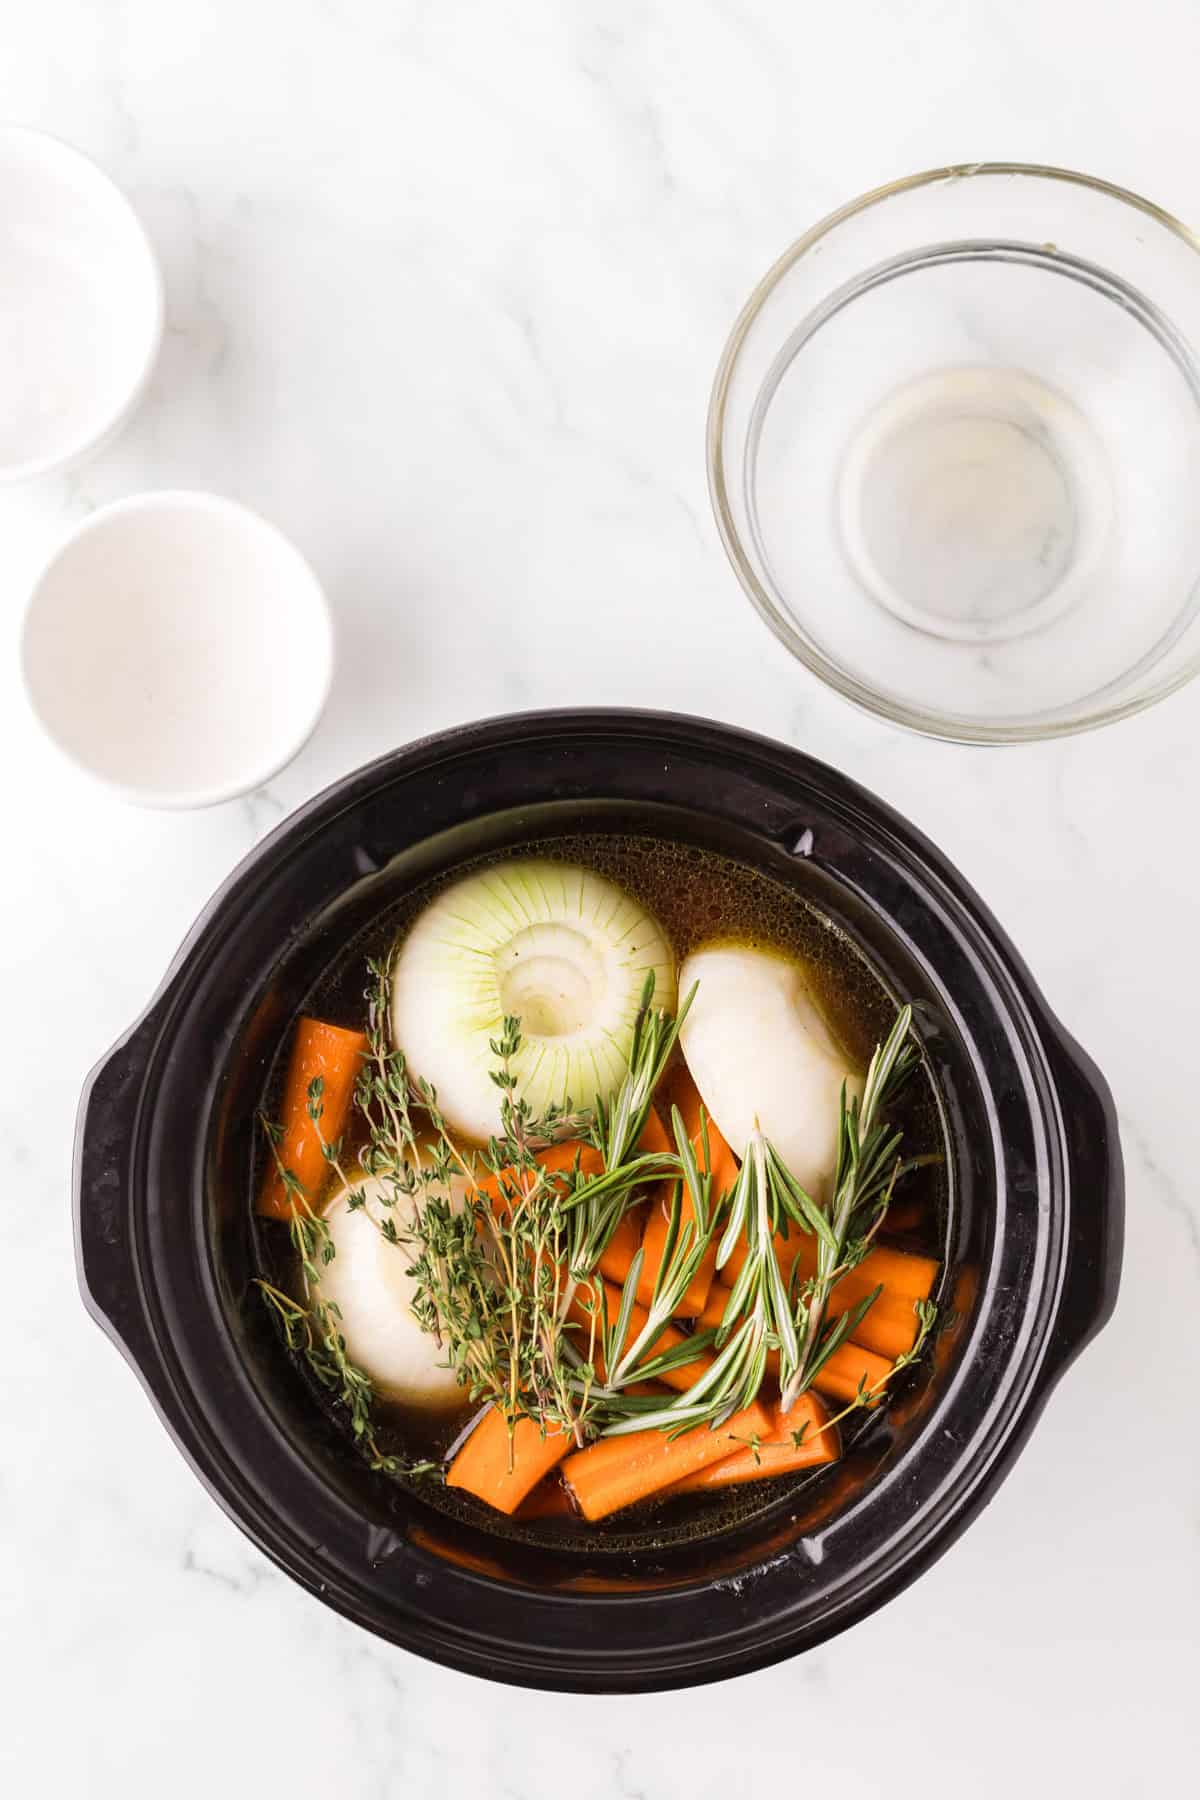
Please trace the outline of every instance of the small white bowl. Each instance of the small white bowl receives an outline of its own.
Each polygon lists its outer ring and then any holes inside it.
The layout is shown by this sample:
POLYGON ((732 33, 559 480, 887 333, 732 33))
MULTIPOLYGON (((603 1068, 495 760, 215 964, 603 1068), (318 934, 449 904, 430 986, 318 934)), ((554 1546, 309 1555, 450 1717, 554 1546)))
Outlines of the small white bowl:
POLYGON ((172 809, 214 805, 262 784, 294 757, 314 729, 327 699, 333 667, 333 624, 323 591, 305 559, 274 526, 233 501, 206 493, 156 492, 120 501, 94 513, 62 543, 35 583, 24 622, 21 663, 30 702, 48 736, 74 763, 135 804, 172 809))
POLYGON ((0 483, 12 483, 67 467, 98 448, 123 424, 146 388, 162 339, 164 306, 161 274, 147 235, 128 200, 97 166, 69 145, 35 130, 4 124, 0 134, 0 483))

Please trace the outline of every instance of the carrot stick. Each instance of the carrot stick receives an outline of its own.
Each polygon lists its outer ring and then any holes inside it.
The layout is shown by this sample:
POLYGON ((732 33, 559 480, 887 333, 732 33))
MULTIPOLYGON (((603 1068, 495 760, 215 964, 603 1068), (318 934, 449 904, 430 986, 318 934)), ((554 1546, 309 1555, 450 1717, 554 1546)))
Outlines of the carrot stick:
POLYGON ((562 1473, 585 1517, 593 1522, 673 1485, 707 1464, 721 1460, 746 1440, 765 1436, 772 1426, 769 1412, 757 1401, 715 1431, 700 1425, 674 1438, 655 1429, 602 1439, 565 1459, 562 1473))
POLYGON ((629 1208, 620 1219, 598 1263, 599 1273, 619 1284, 623 1283, 642 1240, 644 1208, 639 1205, 629 1208))
MULTIPOLYGON (((535 1160, 544 1172, 550 1174, 567 1173, 574 1169, 577 1159, 581 1173, 594 1176, 604 1169, 603 1159, 593 1146, 572 1140, 550 1145, 536 1153, 535 1160)), ((477 1191, 489 1198, 498 1216, 507 1211, 522 1197, 525 1189, 525 1175, 521 1169, 505 1167, 497 1174, 487 1174, 476 1183, 477 1191)))
MULTIPOLYGON (((912 1300, 886 1290, 879 1295, 855 1328, 853 1341, 865 1349, 873 1351, 891 1361, 908 1352, 916 1341, 919 1324, 912 1300)), ((695 1320, 698 1329, 720 1327, 730 1291, 718 1282, 714 1286, 703 1313, 695 1320)), ((861 1297, 838 1282, 831 1294, 826 1315, 830 1322, 841 1316, 861 1297)))
MULTIPOLYGON (((855 1338, 836 1349, 820 1366, 813 1385, 834 1400, 854 1400, 860 1380, 870 1389, 889 1371, 896 1358, 890 1354, 877 1355, 855 1338)), ((719 1326, 727 1300, 727 1291, 715 1291, 696 1323, 698 1330, 719 1326)), ((769 1349, 766 1358, 766 1372, 779 1376, 779 1352, 769 1349)), ((871 1403, 874 1407, 884 1397, 881 1389, 871 1403)), ((879 1295, 876 1307, 888 1296, 879 1295)))
MULTIPOLYGON (((577 1166, 584 1176, 601 1174, 605 1167, 603 1157, 593 1145, 575 1140, 565 1140, 550 1145, 535 1153, 535 1160, 546 1173, 568 1173, 577 1166)), ((488 1174, 478 1181, 477 1188, 497 1205, 507 1206, 522 1193, 524 1185, 521 1170, 505 1169, 498 1174, 488 1174)), ((635 1145, 640 1154, 670 1153, 672 1147, 656 1113, 652 1109, 635 1145)), ((620 1274, 613 1278, 623 1279, 641 1236, 639 1231, 620 1274)), ((623 1218, 609 1246, 616 1242, 625 1223, 623 1218)))
MULTIPOLYGON (((837 1283, 839 1294, 846 1293, 850 1306, 880 1285, 891 1295, 912 1301, 928 1299, 936 1280, 939 1264, 935 1259, 877 1244, 837 1283)), ((799 1280, 806 1279, 816 1272, 816 1237, 794 1233, 786 1241, 776 1238, 776 1248, 785 1281, 790 1277, 794 1266, 799 1280)))
MULTIPOLYGON (((885 1289, 875 1300, 868 1311, 855 1327, 854 1342, 892 1361, 909 1352, 915 1343, 919 1327, 914 1301, 885 1289)), ((831 1299, 827 1315, 834 1320, 850 1308, 854 1301, 842 1291, 840 1283, 831 1299)))
MULTIPOLYGON (((858 1381, 871 1388, 887 1374, 896 1359, 892 1354, 877 1355, 855 1338, 836 1349, 820 1366, 812 1385, 833 1400, 854 1400, 858 1391, 858 1381)), ((695 1324, 699 1331, 719 1325, 728 1298, 724 1291, 715 1292, 695 1324)), ((765 1367, 769 1375, 779 1375, 779 1351, 768 1350, 765 1367)), ((871 1402, 875 1407, 884 1398, 881 1387, 871 1402)), ((874 1304, 877 1308, 887 1296, 881 1294, 874 1304)))
MULTIPOLYGON (((885 1379, 892 1368, 892 1361, 860 1347, 857 1343, 847 1342, 838 1346, 822 1365, 815 1376, 813 1384, 821 1393, 846 1404, 856 1398, 861 1385, 869 1390, 885 1379)), ((881 1387, 868 1404, 875 1405, 885 1397, 881 1387)))
MULTIPOLYGON (((623 1282, 642 1239, 643 1226, 642 1207, 632 1205, 620 1219, 599 1261, 600 1273, 617 1282, 623 1282)), ((548 1173, 570 1172, 577 1163, 582 1174, 595 1175, 604 1171, 603 1159, 593 1145, 569 1141, 552 1145, 536 1153, 536 1161, 548 1173)), ((477 1182, 478 1191, 489 1198, 497 1214, 504 1212, 521 1196, 524 1184, 520 1170, 505 1169, 499 1175, 488 1174, 477 1182)), ((637 1142, 643 1153, 666 1148, 666 1137, 656 1119, 661 1145, 651 1132, 644 1130, 637 1142)))
POLYGON ((512 1515, 536 1485, 560 1462, 575 1442, 571 1433, 548 1424, 544 1432, 536 1421, 526 1416, 516 1420, 511 1438, 504 1413, 494 1405, 471 1433, 451 1463, 446 1479, 448 1486, 463 1489, 504 1514, 512 1515))
MULTIPOLYGON (((576 1347, 586 1359, 591 1338, 592 1308, 598 1299, 602 1309, 600 1317, 607 1324, 616 1320, 620 1310, 621 1292, 607 1282, 594 1282, 577 1290, 569 1307, 569 1314, 583 1329, 576 1338, 576 1347)), ((694 1359, 661 1373, 656 1379, 680 1392, 689 1388, 710 1365, 713 1356, 706 1350, 698 1353, 694 1359)), ((667 1325, 647 1353, 646 1360, 686 1342, 686 1334, 673 1326, 667 1325)), ((647 1312, 636 1303, 632 1308, 622 1352, 633 1342, 646 1324, 647 1312)), ((596 1340, 591 1357, 600 1380, 605 1379, 600 1343, 598 1319, 596 1340)))
POLYGON ((514 1513, 513 1517, 521 1522, 555 1518, 578 1517, 570 1494, 555 1472, 541 1480, 521 1503, 514 1513))
MULTIPOLYGON (((668 1100, 679 1109, 687 1133, 693 1145, 701 1175, 711 1172, 713 1204, 733 1185, 737 1175, 737 1162, 711 1116, 706 1119, 709 1159, 706 1165, 703 1153, 702 1104, 699 1092, 685 1068, 674 1073, 668 1091, 668 1100)), ((671 1183, 660 1183, 661 1194, 651 1205, 642 1242, 643 1264, 637 1292, 638 1301, 645 1307, 652 1303, 665 1248, 670 1219, 671 1183)), ((703 1311, 715 1274, 717 1245, 713 1242, 699 1265, 679 1307, 680 1316, 694 1318, 703 1311)), ((680 1231, 695 1220, 694 1208, 685 1187, 681 1203, 680 1231)))
POLYGON ((702 1145, 702 1121, 706 1123, 710 1149, 711 1169, 714 1179, 714 1194, 719 1195, 731 1187, 736 1179, 738 1168, 737 1160, 712 1117, 703 1106, 702 1098, 686 1066, 681 1063, 668 1078, 666 1101, 680 1111, 685 1129, 699 1156, 702 1145))
POLYGON ((837 1460, 840 1450, 837 1428, 824 1429, 830 1414, 817 1396, 807 1392, 798 1397, 788 1413, 783 1413, 778 1401, 773 1410, 772 1431, 758 1446, 745 1445, 728 1457, 702 1467, 672 1486, 671 1494, 717 1489, 822 1465, 837 1460), (795 1443, 795 1433, 803 1433, 800 1444, 795 1443))
POLYGON ((674 1154, 675 1147, 664 1126, 661 1118, 653 1104, 648 1111, 646 1120, 637 1140, 636 1149, 642 1154, 674 1154))
POLYGON ((729 1289, 723 1286, 715 1281, 703 1311, 696 1317, 695 1324, 697 1329, 719 1328, 722 1322, 724 1313, 730 1297, 729 1289))
MULTIPOLYGON (((881 1284, 885 1290, 866 1317, 877 1311, 885 1300, 906 1305, 909 1313, 915 1300, 929 1298, 940 1266, 935 1259, 877 1244, 835 1285, 830 1298, 830 1317, 838 1317, 881 1284)), ((786 1282, 791 1279, 794 1268, 797 1281, 803 1281, 816 1272, 816 1239, 795 1229, 786 1237, 777 1232, 774 1239, 775 1252, 786 1282)), ((722 1284, 732 1286, 748 1254, 744 1243, 739 1243, 716 1277, 722 1284)), ((911 1337, 905 1348, 911 1347, 911 1337)))
MULTIPOLYGON (((618 1284, 623 1284, 643 1237, 645 1208, 639 1203, 630 1206, 620 1220, 599 1261, 599 1273, 618 1284)), ((657 1113, 652 1106, 636 1143, 639 1154, 666 1154, 674 1150, 657 1113)))
POLYGON ((331 1169, 321 1142, 334 1143, 342 1136, 350 1110, 355 1085, 367 1047, 367 1035, 303 1015, 298 1021, 285 1081, 280 1122, 283 1132, 260 1193, 257 1210, 265 1216, 285 1220, 292 1217, 294 1201, 280 1174, 280 1165, 297 1178, 310 1205, 316 1205, 331 1169), (314 1079, 322 1080, 319 1127, 309 1115, 309 1088, 314 1079))

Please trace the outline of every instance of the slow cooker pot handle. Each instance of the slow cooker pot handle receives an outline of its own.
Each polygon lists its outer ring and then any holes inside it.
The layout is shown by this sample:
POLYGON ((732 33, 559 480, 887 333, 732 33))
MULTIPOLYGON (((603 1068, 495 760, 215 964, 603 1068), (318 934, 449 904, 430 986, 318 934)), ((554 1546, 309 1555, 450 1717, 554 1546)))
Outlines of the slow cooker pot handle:
POLYGON ((77 1271, 82 1296, 90 1314, 127 1358, 161 1408, 168 1406, 170 1397, 153 1335, 142 1304, 133 1240, 132 1168, 138 1111, 146 1069, 159 1026, 158 1008, 152 1008, 123 1041, 113 1048, 88 1077, 78 1112, 73 1169, 73 1205, 77 1271))
POLYGON ((1067 1257, 1060 1302, 1043 1373, 1043 1387, 1048 1390, 1111 1316, 1118 1296, 1124 1237, 1124 1175, 1115 1105, 1104 1077, 1077 1044, 1063 1033, 1051 1046, 1068 1146, 1070 1189, 1070 1219, 1067 1257))

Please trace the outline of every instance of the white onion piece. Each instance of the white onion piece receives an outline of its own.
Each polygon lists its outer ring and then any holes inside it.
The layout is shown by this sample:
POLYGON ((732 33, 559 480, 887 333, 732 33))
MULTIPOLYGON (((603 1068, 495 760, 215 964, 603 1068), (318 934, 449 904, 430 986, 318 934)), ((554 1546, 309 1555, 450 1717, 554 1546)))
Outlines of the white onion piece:
POLYGON ((827 1199, 836 1163, 840 1089, 861 1096, 862 1084, 834 1038, 808 986, 801 962, 781 954, 740 946, 714 945, 690 954, 680 970, 680 991, 685 994, 698 983, 696 996, 682 1028, 681 1041, 687 1064, 706 1107, 739 1158, 756 1123, 801 1185, 817 1198, 827 1199))
POLYGON ((513 1064, 518 1093, 540 1114, 552 1103, 586 1111, 613 1096, 625 1074, 637 1011, 647 972, 654 970, 656 1004, 674 1010, 676 991, 673 954, 657 921, 617 885, 584 868, 541 860, 517 860, 495 865, 454 884, 430 903, 401 944, 392 969, 392 1033, 414 1076, 426 1079, 436 1089, 438 1105, 452 1129, 481 1142, 500 1129, 500 1092, 491 1077, 498 1061, 489 1044, 500 1037, 506 1014, 522 1019, 522 1046, 513 1064))
POLYGON ((380 1396, 426 1410, 444 1410, 463 1403, 467 1395, 446 1363, 447 1352, 421 1326, 411 1309, 416 1284, 407 1271, 418 1253, 416 1245, 389 1243, 374 1224, 390 1216, 401 1234, 411 1221, 412 1200, 400 1195, 390 1209, 383 1204, 383 1196, 391 1198, 395 1190, 385 1177, 373 1177, 352 1184, 335 1195, 323 1214, 336 1252, 330 1262, 319 1266, 320 1298, 336 1303, 341 1313, 339 1328, 345 1340, 347 1356, 369 1375, 380 1396), (360 1190, 365 1196, 364 1208, 349 1209, 349 1195, 360 1190))

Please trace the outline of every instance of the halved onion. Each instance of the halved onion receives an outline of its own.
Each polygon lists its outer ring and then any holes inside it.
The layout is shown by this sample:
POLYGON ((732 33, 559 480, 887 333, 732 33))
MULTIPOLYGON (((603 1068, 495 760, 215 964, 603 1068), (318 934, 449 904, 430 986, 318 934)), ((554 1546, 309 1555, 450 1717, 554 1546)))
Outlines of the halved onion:
POLYGON ((408 1270, 418 1251, 412 1245, 388 1243, 377 1227, 389 1215, 401 1233, 411 1220, 411 1201, 401 1195, 390 1209, 383 1202, 395 1192, 386 1177, 371 1177, 340 1190, 323 1213, 336 1251, 331 1261, 319 1266, 320 1298, 337 1304, 341 1315, 339 1323, 349 1358, 370 1376, 380 1396, 427 1410, 446 1410, 465 1401, 466 1391, 446 1365, 446 1350, 423 1329, 411 1309, 417 1286, 408 1270), (366 1204, 352 1210, 348 1204, 351 1192, 363 1192, 366 1204))
POLYGON ((661 927, 633 898, 609 880, 581 867, 542 860, 512 860, 485 869, 454 884, 429 904, 400 946, 392 970, 392 1027, 394 1043, 405 1053, 411 1072, 434 1086, 440 1108, 451 1127, 481 1142, 500 1129, 500 1091, 491 1077, 498 1063, 490 1044, 500 1036, 506 1014, 522 1020, 522 1045, 513 1065, 520 1095, 539 1113, 553 1103, 586 1110, 615 1093, 625 1073, 637 1010, 648 970, 655 974, 655 1003, 673 1010, 676 996, 674 958, 661 927))
POLYGON ((798 1181, 815 1197, 826 1198, 836 1163, 840 1089, 861 1095, 862 1083, 835 1039, 810 989, 803 965, 794 958, 745 946, 713 945, 688 955, 680 972, 680 989, 686 994, 697 983, 697 992, 680 1034, 687 1064, 707 1109, 739 1158, 756 1123, 798 1181))

